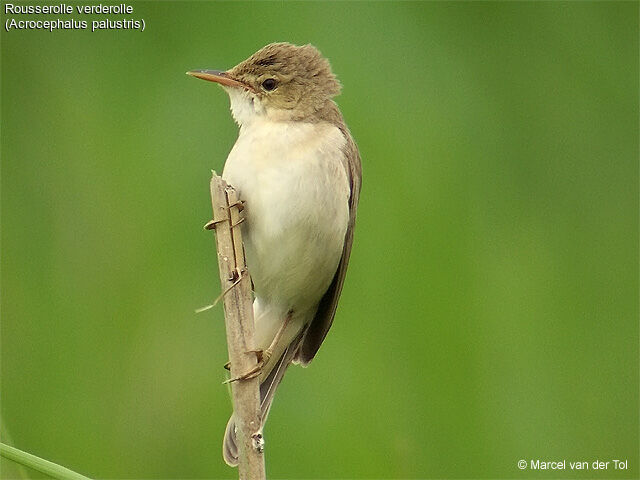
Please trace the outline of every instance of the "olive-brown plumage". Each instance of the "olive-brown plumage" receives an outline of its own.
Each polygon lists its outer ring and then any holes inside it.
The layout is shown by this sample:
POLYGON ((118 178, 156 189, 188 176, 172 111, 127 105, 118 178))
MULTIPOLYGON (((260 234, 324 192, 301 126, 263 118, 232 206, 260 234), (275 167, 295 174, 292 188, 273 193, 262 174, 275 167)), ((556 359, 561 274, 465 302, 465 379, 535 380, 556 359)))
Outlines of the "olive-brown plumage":
POLYGON ((329 63, 314 46, 308 45, 299 47, 288 43, 275 43, 266 46, 228 72, 231 77, 235 78, 252 87, 261 101, 274 108, 286 109, 296 114, 292 120, 304 120, 312 117, 326 106, 328 100, 340 93, 341 86, 332 71, 329 63), (275 80, 276 89, 266 90, 263 86, 264 80, 275 80))
MULTIPOLYGON (((274 393, 290 363, 308 364, 315 356, 332 324, 341 292, 350 255, 361 182, 361 165, 358 150, 333 99, 341 88, 327 60, 311 45, 297 46, 287 43, 275 43, 267 46, 226 72, 205 70, 189 72, 193 76, 220 83, 230 96, 233 117, 240 126, 239 136, 226 162, 223 177, 237 189, 245 204, 245 221, 242 225, 248 266, 254 283, 254 311, 257 347, 265 351, 266 359, 260 374, 262 423, 266 420, 274 393)), ((225 461, 232 466, 238 464, 233 415, 227 426, 223 450, 225 461)))

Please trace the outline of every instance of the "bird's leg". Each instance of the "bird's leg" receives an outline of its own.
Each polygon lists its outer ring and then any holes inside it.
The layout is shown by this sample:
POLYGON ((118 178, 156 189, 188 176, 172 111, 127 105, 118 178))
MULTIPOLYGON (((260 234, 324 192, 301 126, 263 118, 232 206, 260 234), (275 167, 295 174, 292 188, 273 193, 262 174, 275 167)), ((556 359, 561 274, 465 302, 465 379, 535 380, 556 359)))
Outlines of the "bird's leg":
MULTIPOLYGON (((226 381, 223 383, 229 383, 240 380, 246 380, 254 378, 259 375, 264 367, 268 362, 277 344, 281 338, 292 317, 292 311, 289 311, 270 345, 265 351, 261 349, 248 351, 251 353, 255 353, 257 357, 258 362, 254 368, 244 374, 226 381)), ((230 366, 229 362, 225 367, 230 366)))
POLYGON ((284 320, 270 345, 267 349, 262 352, 263 361, 265 365, 269 360, 277 344, 281 338, 283 334, 291 319, 293 311, 292 313, 291 309, 287 314, 284 320))

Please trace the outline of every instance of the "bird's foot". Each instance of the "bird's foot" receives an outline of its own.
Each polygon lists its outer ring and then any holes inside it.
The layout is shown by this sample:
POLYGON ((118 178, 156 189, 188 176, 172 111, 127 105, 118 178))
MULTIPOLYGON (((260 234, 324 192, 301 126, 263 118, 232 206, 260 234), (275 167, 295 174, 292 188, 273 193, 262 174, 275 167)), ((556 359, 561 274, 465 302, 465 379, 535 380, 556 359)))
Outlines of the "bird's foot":
POLYGON ((249 352, 254 353, 255 353, 257 357, 258 361, 258 364, 261 365, 261 368, 268 363, 273 353, 273 351, 271 347, 270 347, 265 350, 260 349, 258 350, 253 350, 249 352))
MULTIPOLYGON (((222 383, 226 384, 241 380, 247 380, 252 379, 260 375, 264 367, 268 362, 271 357, 272 353, 271 349, 264 350, 260 349, 261 350, 251 350, 246 353, 255 353, 257 358, 257 364, 251 369, 247 372, 236 377, 229 379, 222 383)), ((230 371, 230 362, 227 362, 224 366, 224 368, 230 371)))
POLYGON ((255 378, 260 375, 262 369, 262 365, 258 364, 247 372, 234 378, 230 378, 224 381, 223 384, 227 384, 242 380, 249 380, 255 378))

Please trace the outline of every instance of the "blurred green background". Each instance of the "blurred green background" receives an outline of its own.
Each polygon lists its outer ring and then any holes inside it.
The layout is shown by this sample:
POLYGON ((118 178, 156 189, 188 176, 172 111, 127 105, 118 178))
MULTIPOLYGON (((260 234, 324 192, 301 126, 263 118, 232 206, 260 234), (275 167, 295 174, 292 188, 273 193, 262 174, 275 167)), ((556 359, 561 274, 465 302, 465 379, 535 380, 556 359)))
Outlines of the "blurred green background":
MULTIPOLYGON (((279 392, 266 428, 268 472, 271 478, 639 478, 638 258, 638 2, 445 3, 431 2, 134 2, 134 19, 145 18, 146 31, 2 31, 2 143, 2 440, 95 478, 236 478, 221 458, 221 438, 231 408, 222 367, 227 358, 221 308, 194 314, 219 294, 213 235, 201 229, 210 216, 208 185, 211 168, 220 171, 237 133, 221 88, 183 75, 190 68, 229 68, 269 42, 314 43, 331 61, 345 88, 337 100, 359 145, 364 165, 364 181, 350 271, 333 329, 310 369, 291 368, 279 392), (628 460, 628 470, 533 472, 516 468, 518 460, 628 460)), ((20 474, 12 462, 2 460, 2 479, 20 474)))

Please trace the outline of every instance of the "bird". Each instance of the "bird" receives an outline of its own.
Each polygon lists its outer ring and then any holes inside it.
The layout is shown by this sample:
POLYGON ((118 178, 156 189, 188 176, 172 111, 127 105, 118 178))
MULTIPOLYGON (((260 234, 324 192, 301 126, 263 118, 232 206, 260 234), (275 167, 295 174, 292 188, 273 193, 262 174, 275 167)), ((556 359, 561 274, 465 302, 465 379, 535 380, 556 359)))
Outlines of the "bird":
MULTIPOLYGON (((231 113, 239 128, 238 137, 225 162, 222 178, 235 188, 243 204, 244 221, 241 226, 245 247, 246 264, 253 280, 255 336, 256 349, 263 353, 258 375, 260 383, 261 432, 268 415, 274 394, 290 364, 308 365, 315 357, 332 324, 343 286, 353 242, 357 208, 361 187, 362 169, 359 151, 338 107, 333 98, 341 92, 341 86, 328 61, 315 46, 280 42, 267 45, 229 70, 191 70, 188 75, 220 84, 229 96, 231 113)), ((232 413, 226 428, 223 445, 223 458, 228 465, 237 466, 238 460, 235 421, 232 413)))

